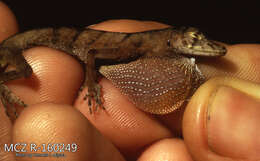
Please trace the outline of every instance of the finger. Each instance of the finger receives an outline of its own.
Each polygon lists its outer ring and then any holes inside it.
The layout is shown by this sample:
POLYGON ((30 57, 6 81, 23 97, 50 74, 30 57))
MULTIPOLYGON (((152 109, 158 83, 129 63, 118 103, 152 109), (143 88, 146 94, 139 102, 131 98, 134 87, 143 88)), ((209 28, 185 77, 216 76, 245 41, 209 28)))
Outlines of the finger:
POLYGON ((99 82, 102 86, 103 95, 104 101, 105 111, 100 109, 94 114, 89 113, 88 105, 87 101, 84 101, 83 98, 87 91, 85 88, 78 98, 75 103, 75 107, 85 115, 91 123, 105 135, 110 140, 118 147, 124 152, 128 155, 138 152, 146 145, 157 140, 164 138, 172 137, 172 135, 168 129, 160 124, 160 123, 149 115, 143 112, 141 112, 136 108, 128 100, 126 96, 121 95, 119 91, 106 79, 101 79, 103 80, 99 82))
POLYGON ((34 160, 56 160, 58 156, 66 160, 84 161, 89 160, 103 161, 105 159, 110 160, 123 161, 123 158, 113 145, 102 136, 89 122, 82 114, 70 106, 66 105, 44 103, 31 106, 23 111, 21 116, 16 121, 13 130, 13 143, 20 143, 16 150, 21 152, 16 157, 17 160, 27 160, 25 161, 34 160), (45 157, 38 157, 34 154, 41 155, 45 155, 45 157))
POLYGON ((157 142, 146 148, 137 161, 159 160, 163 160, 182 161, 193 161, 190 155, 186 146, 183 141, 184 140, 178 139, 164 139, 157 142))
MULTIPOLYGON (((10 144, 12 140, 11 134, 11 130, 12 126, 10 121, 6 115, 5 114, 4 108, 0 107, 0 160, 3 161, 13 161, 15 160, 14 155, 14 153, 8 152, 7 151, 5 148, 6 143, 7 144, 10 144)), ((18 28, 16 20, 13 14, 9 8, 1 1, 0 2, 0 42, 4 39, 18 31, 18 28)))
POLYGON ((260 58, 259 54, 260 50, 260 45, 258 44, 240 44, 236 45, 233 45, 227 46, 228 51, 226 55, 224 57, 217 59, 196 59, 199 65, 199 67, 202 72, 206 77, 208 79, 212 77, 219 76, 230 76, 252 81, 259 83, 260 81, 260 67, 259 62, 260 58))
POLYGON ((236 79, 226 78, 217 78, 209 81, 202 86, 198 90, 192 98, 184 113, 183 126, 183 130, 184 140, 195 160, 206 160, 210 161, 229 160, 259 160, 260 158, 259 152, 260 142, 259 138, 260 130, 259 126, 260 118, 259 120, 260 110, 260 85, 236 79))
POLYGON ((27 50, 23 53, 27 61, 33 69, 33 73, 31 77, 24 79, 24 78, 8 82, 7 84, 9 88, 27 104, 29 105, 38 103, 43 102, 49 102, 67 104, 72 104, 76 96, 81 83, 83 80, 83 71, 81 65, 73 58, 67 54, 53 49, 42 47, 38 47, 27 50))
POLYGON ((9 119, 6 115, 4 110, 5 109, 1 107, 0 110, 0 160, 3 161, 14 161, 15 157, 14 158, 14 153, 10 152, 6 149, 6 145, 10 145, 12 141, 12 125, 9 119))
POLYGON ((169 25, 156 22, 152 21, 141 21, 125 19, 121 19, 123 20, 110 20, 102 22, 101 23, 89 26, 89 28, 100 30, 115 32, 125 32, 129 33, 134 32, 139 32, 156 29, 164 28, 169 27, 169 25))
POLYGON ((1 1, 0 2, 0 42, 5 39, 11 35, 16 34, 14 33, 18 32, 18 25, 14 15, 10 9, 1 1))

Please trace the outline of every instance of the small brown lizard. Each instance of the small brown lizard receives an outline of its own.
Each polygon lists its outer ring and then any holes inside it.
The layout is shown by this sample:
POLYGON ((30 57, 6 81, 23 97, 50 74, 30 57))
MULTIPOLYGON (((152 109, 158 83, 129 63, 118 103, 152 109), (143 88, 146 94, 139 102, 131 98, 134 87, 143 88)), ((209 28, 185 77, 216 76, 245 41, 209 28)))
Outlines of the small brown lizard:
POLYGON ((197 67, 193 57, 200 56, 213 57, 217 57, 225 55, 226 51, 225 47, 212 41, 207 39, 201 32, 194 28, 183 28, 179 29, 172 27, 162 29, 133 33, 107 32, 86 28, 82 30, 64 27, 62 28, 48 28, 32 30, 12 36, 4 41, 0 45, 0 97, 5 109, 10 105, 17 104, 24 107, 27 105, 7 88, 5 82, 23 77, 30 77, 33 71, 22 55, 23 50, 37 46, 45 46, 63 51, 73 56, 82 63, 85 70, 85 80, 81 88, 88 86, 88 93, 84 99, 88 99, 88 104, 91 113, 95 104, 95 109, 101 107, 104 109, 101 99, 101 88, 98 82, 98 73, 100 73, 112 81, 122 92, 128 96, 130 100, 144 111, 156 114, 165 114, 173 111, 182 105, 204 81, 204 77, 197 67), (9 65, 16 68, 10 72, 6 70, 9 65))

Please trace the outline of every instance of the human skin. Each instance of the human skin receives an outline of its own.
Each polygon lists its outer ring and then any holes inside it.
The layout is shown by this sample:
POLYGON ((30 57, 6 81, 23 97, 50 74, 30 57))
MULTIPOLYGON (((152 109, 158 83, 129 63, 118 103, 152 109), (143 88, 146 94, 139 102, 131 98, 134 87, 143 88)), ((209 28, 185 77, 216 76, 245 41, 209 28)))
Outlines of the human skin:
MULTIPOLYGON (((259 85, 250 82, 221 77, 207 82, 195 93, 185 110, 181 110, 168 115, 156 116, 148 114, 135 107, 107 80, 102 77, 101 82, 106 111, 100 110, 94 115, 89 114, 87 102, 82 100, 87 89, 75 97, 83 80, 84 73, 79 63, 67 54, 49 48, 37 47, 24 52, 24 56, 33 69, 33 76, 28 79, 16 80, 8 83, 9 88, 30 106, 21 112, 19 117, 13 125, 4 112, 3 107, 0 108, 0 160, 14 160, 14 154, 1 149, 5 143, 35 143, 39 145, 43 143, 71 143, 76 142, 80 148, 76 153, 66 152, 66 159, 78 161, 83 160, 127 160, 132 157, 141 160, 157 160, 161 158, 184 161, 201 160, 215 161, 236 160, 243 158, 247 161, 260 158, 256 151, 260 146, 259 134, 260 130, 258 126, 260 111, 259 85), (184 139, 178 138, 175 133, 184 135, 184 139), (235 137, 228 137, 235 133, 240 134, 235 137), (234 127, 238 127, 243 124, 243 130, 234 127), (239 154, 233 153, 240 150, 239 154), (210 121, 206 120, 210 117, 210 121)), ((224 59, 217 61, 200 61, 199 67, 208 78, 216 75, 233 76, 260 83, 260 72, 259 59, 260 45, 248 44, 240 45, 227 45, 228 52, 224 59)), ((133 32, 163 27, 166 25, 154 22, 145 22, 124 20, 102 22, 91 28, 113 31, 133 32)), ((0 19, 0 27, 8 29, 12 27, 17 28, 17 26, 1 26, 8 21, 15 21, 13 16, 7 16, 0 19)), ((16 160, 51 160, 55 158, 20 157, 16 160)), ((0 15, 8 15, 12 12, 1 9, 2 4, 0 1, 0 15)))

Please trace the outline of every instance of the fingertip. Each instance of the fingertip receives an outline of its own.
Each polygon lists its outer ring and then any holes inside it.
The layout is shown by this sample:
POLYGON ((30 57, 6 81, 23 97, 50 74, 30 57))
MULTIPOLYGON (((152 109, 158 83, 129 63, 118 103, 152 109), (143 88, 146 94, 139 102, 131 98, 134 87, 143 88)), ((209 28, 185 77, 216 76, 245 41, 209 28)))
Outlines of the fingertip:
POLYGON ((5 5, 1 0, 0 2, 0 42, 5 39, 11 35, 16 34, 14 33, 18 32, 18 25, 15 17, 13 13, 8 7, 9 6, 5 5))
POLYGON ((74 58, 67 54, 60 51, 44 47, 37 47, 25 51, 24 55, 27 61, 33 69, 33 74, 28 78, 24 79, 24 78, 16 80, 10 81, 7 83, 9 88, 27 104, 29 105, 38 103, 43 102, 49 102, 65 104, 72 104, 74 101, 83 80, 83 75, 84 75, 82 67, 74 58))
POLYGON ((259 133, 258 125, 254 123, 259 121, 257 115, 259 115, 259 104, 260 94, 259 96, 260 87, 256 84, 233 78, 219 78, 211 79, 200 87, 193 96, 184 113, 183 122, 183 134, 185 142, 191 153, 196 158, 213 161, 228 158, 239 158, 258 159, 260 158, 257 152, 257 145, 259 148, 259 141, 255 138, 255 133, 259 133), (245 130, 246 128, 250 129, 245 130))
POLYGON ((89 122, 83 115, 74 108, 72 106, 48 103, 43 103, 41 104, 33 105, 24 110, 14 124, 13 143, 23 143, 27 144, 26 148, 27 152, 22 153, 26 156, 26 159, 34 159, 34 157, 27 157, 32 153, 45 154, 47 153, 49 157, 54 157, 55 153, 59 152, 62 157, 66 157, 66 160, 84 160, 99 160, 101 153, 104 157, 111 158, 120 158, 116 160, 120 160, 121 156, 111 143, 106 140, 89 122), (33 147, 31 146, 39 148, 33 148, 38 151, 33 151, 29 148, 33 147))
POLYGON ((0 160, 14 160, 15 156, 14 153, 13 153, 9 151, 4 149, 6 145, 11 145, 12 141, 12 124, 10 120, 6 114, 4 108, 1 103, 0 108, 0 145, 2 145, 2 147, 0 147, 0 160))
POLYGON ((125 32, 129 33, 134 32, 140 32, 144 31, 157 29, 169 27, 169 25, 152 21, 142 21, 127 19, 122 19, 118 20, 110 20, 106 21, 93 25, 89 26, 89 28, 100 30, 110 31, 115 32, 125 32))
MULTIPOLYGON (((14 125, 13 132, 13 140, 14 144, 19 143, 26 144, 26 152, 23 153, 28 155, 34 152, 34 153, 43 154, 47 152, 54 153, 53 149, 54 144, 63 144, 76 147, 75 152, 62 150, 62 152, 69 160, 73 160, 75 158, 79 160, 83 160, 82 158, 87 158, 90 154, 90 148, 85 144, 89 136, 91 130, 91 125, 87 121, 81 114, 71 107, 67 105, 50 104, 44 103, 46 104, 39 104, 31 106, 23 110, 23 111, 16 121, 14 125), (36 151, 32 151, 31 146, 35 147, 36 144, 36 151), (48 149, 47 149, 46 145, 50 145, 48 149), (76 148, 80 147, 80 149, 76 148), (84 128, 81 127, 84 126, 84 128)), ((61 150, 62 146, 57 146, 58 150, 61 150)), ((27 155, 26 159, 31 159, 27 155)), ((17 160, 19 157, 17 155, 17 160)))
POLYGON ((161 160, 163 157, 163 160, 167 160, 186 161, 191 161, 193 160, 189 153, 187 148, 182 139, 163 139, 153 144, 146 148, 144 152, 143 152, 138 160, 140 161, 155 160, 161 160))
POLYGON ((225 56, 215 59, 209 59, 205 58, 195 59, 197 60, 197 64, 202 73, 204 74, 207 79, 218 76, 225 76, 234 77, 259 83, 260 81, 260 67, 259 62, 260 58, 259 54, 260 50, 260 45, 258 44, 237 44, 233 45, 227 45, 226 47, 228 51, 225 56))

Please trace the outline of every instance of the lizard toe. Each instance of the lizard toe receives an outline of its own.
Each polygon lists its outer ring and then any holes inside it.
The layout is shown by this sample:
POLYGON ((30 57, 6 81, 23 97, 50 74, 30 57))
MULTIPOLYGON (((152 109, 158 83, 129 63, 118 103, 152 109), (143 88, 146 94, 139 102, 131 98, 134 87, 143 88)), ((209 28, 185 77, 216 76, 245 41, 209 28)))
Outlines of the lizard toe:
POLYGON ((14 115, 17 119, 18 116, 18 113, 16 111, 15 105, 18 105, 23 107, 27 107, 27 105, 17 96, 6 86, 7 85, 2 84, 0 86, 0 95, 1 101, 5 109, 6 114, 9 116, 10 116, 9 111, 8 113, 8 108, 12 108, 12 111, 14 115))
POLYGON ((105 109, 103 105, 103 102, 101 98, 101 86, 99 84, 95 84, 94 87, 95 88, 90 88, 88 89, 88 93, 85 95, 83 99, 88 101, 88 105, 90 114, 92 114, 93 111, 97 112, 99 107, 100 108, 105 109))

